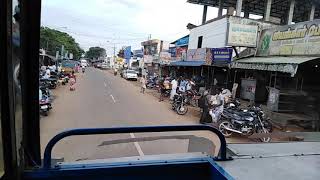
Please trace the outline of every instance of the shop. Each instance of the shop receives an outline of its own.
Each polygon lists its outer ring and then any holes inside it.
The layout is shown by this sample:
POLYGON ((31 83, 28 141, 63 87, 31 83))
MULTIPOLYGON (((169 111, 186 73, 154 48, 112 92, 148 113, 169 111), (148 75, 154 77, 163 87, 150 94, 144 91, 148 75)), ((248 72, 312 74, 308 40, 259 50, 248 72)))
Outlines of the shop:
POLYGON ((308 120, 313 129, 319 130, 320 95, 319 91, 320 87, 320 81, 318 77, 320 77, 320 33, 319 29, 320 20, 298 23, 293 25, 281 26, 264 30, 261 33, 256 55, 255 57, 247 57, 233 62, 232 66, 235 70, 234 77, 234 83, 240 84, 240 97, 252 101, 266 104, 269 110, 274 112, 283 113, 304 115, 304 121, 308 120))

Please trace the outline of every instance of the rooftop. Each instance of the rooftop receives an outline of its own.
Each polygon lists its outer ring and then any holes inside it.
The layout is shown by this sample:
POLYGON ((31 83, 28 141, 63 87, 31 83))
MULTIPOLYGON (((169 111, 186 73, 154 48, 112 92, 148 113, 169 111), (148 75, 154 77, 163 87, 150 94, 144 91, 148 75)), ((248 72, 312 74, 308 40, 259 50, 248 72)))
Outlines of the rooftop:
MULTIPOLYGON (((309 12, 313 3, 315 6, 315 12, 314 17, 315 19, 320 18, 320 1, 318 0, 296 0, 296 3, 294 11, 293 22, 300 22, 307 21, 308 19, 309 12)), ((244 9, 248 10, 250 14, 253 14, 263 16, 265 12, 266 6, 266 0, 243 0, 242 8, 242 12, 244 9)), ((288 13, 289 8, 291 0, 274 0, 272 1, 271 10, 271 17, 274 17, 283 19, 288 13)), ((188 3, 190 3, 202 5, 207 5, 213 7, 219 7, 219 0, 187 0, 188 3)), ((222 0, 223 2, 223 8, 226 9, 230 7, 236 7, 236 4, 237 0, 222 0)))

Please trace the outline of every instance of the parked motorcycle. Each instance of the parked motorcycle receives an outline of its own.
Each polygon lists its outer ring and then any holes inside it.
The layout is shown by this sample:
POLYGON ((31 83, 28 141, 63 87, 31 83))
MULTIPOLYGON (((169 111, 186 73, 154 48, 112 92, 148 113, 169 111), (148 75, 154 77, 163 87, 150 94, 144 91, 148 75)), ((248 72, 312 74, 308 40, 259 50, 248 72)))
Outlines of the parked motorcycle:
POLYGON ((46 116, 48 116, 48 113, 52 107, 50 100, 48 96, 43 95, 40 101, 39 102, 39 108, 40 108, 39 110, 41 115, 46 116))
POLYGON ((43 78, 39 80, 41 81, 40 82, 47 84, 49 89, 55 89, 57 86, 57 78, 46 78, 48 79, 43 78))
MULTIPOLYGON (((272 126, 270 122, 266 119, 264 118, 264 114, 260 107, 258 107, 254 106, 248 109, 240 110, 242 109, 235 108, 235 106, 231 106, 224 109, 224 110, 218 123, 218 127, 219 129, 225 137, 229 137, 233 135, 233 133, 242 134, 240 135, 246 136, 250 136, 255 133, 271 133, 272 131, 272 126)), ((259 139, 263 142, 268 142, 272 139, 269 137, 264 137, 259 139)))

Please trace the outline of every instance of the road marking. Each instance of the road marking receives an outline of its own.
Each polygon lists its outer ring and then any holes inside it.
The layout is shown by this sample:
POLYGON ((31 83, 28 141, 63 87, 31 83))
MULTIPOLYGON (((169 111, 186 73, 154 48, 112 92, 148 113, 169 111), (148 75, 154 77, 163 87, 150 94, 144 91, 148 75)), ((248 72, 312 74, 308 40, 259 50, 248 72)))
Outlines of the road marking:
MULTIPOLYGON (((139 154, 139 156, 144 156, 144 154, 138 142, 134 142, 134 144, 139 154)), ((131 138, 135 138, 134 134, 132 133, 130 133, 131 138)))
POLYGON ((111 93, 110 96, 114 102, 115 103, 116 103, 115 99, 111 93))

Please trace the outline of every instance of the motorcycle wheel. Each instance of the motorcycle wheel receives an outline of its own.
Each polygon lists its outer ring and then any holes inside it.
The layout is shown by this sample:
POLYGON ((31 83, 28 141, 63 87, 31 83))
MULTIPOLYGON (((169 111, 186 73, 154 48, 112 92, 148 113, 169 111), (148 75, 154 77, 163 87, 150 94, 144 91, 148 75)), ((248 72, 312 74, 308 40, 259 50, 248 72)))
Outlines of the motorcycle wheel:
POLYGON ((225 129, 225 127, 227 127, 231 129, 233 129, 233 127, 232 123, 228 120, 221 120, 219 123, 219 130, 225 137, 229 137, 233 135, 233 132, 225 129))
POLYGON ((267 132, 272 133, 273 131, 273 127, 270 121, 269 120, 265 120, 263 121, 264 127, 269 131, 267 132))
POLYGON ((48 111, 44 111, 40 113, 43 115, 44 116, 48 116, 48 111))
POLYGON ((182 105, 184 106, 180 105, 176 108, 176 112, 180 115, 185 115, 187 113, 188 109, 188 107, 184 105, 182 105))
MULTIPOLYGON (((269 137, 263 137, 258 139, 262 142, 265 142, 266 143, 271 141, 271 138, 269 137)), ((267 131, 269 130, 265 128, 264 130, 266 131, 264 132, 262 128, 258 128, 257 131, 257 133, 261 134, 259 133, 266 133, 267 134, 271 132, 267 131)))

